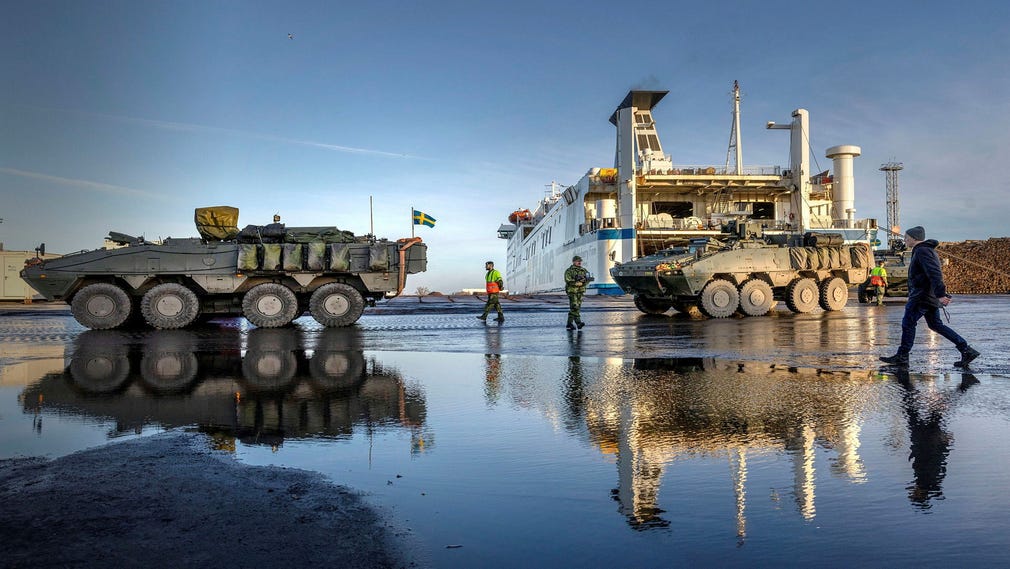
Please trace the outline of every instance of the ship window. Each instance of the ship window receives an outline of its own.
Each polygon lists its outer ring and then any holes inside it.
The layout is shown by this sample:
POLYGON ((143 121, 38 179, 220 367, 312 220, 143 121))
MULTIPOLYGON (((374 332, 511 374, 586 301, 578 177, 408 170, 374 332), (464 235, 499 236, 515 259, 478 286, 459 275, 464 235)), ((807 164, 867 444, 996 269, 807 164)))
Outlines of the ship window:
POLYGON ((649 145, 648 136, 644 134, 638 134, 638 144, 640 150, 646 150, 650 148, 649 145))
POLYGON ((652 202, 652 214, 668 213, 672 218, 686 218, 694 215, 693 210, 693 204, 690 202, 652 202))
POLYGON ((775 204, 771 202, 756 202, 752 204, 752 213, 751 218, 754 219, 770 220, 775 218, 775 204))

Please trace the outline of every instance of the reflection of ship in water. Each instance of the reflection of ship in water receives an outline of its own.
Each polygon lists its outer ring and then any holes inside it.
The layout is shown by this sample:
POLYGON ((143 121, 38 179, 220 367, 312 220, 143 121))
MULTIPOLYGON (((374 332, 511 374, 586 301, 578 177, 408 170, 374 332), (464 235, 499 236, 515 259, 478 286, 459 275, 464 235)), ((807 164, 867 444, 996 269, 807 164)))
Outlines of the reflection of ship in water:
POLYGON ((632 528, 645 529, 670 525, 657 500, 664 473, 674 461, 687 458, 726 458, 729 468, 728 485, 734 488, 737 534, 742 541, 746 536, 746 490, 749 456, 784 452, 791 458, 793 475, 791 490, 799 513, 807 520, 815 518, 815 454, 818 448, 833 451, 830 472, 856 483, 865 481, 865 473, 858 453, 862 402, 869 400, 866 390, 872 389, 873 371, 843 372, 792 368, 764 363, 743 363, 705 358, 634 359, 632 374, 626 370, 627 363, 606 369, 592 382, 577 360, 569 364, 569 385, 578 385, 580 403, 590 439, 605 453, 616 455, 619 482, 612 494, 632 528))
POLYGON ((426 411, 422 392, 405 384, 397 371, 384 368, 375 358, 365 358, 357 328, 323 328, 314 338, 306 339, 299 328, 255 328, 243 335, 238 329, 221 328, 208 335, 206 330, 86 331, 77 338, 73 355, 63 372, 50 374, 26 390, 24 401, 42 402, 40 409, 114 419, 117 432, 138 431, 149 424, 173 427, 197 425, 200 429, 223 437, 225 448, 234 437, 244 442, 276 445, 290 438, 323 437, 349 437, 356 426, 406 428, 412 432, 413 451, 431 444, 422 433, 426 411))

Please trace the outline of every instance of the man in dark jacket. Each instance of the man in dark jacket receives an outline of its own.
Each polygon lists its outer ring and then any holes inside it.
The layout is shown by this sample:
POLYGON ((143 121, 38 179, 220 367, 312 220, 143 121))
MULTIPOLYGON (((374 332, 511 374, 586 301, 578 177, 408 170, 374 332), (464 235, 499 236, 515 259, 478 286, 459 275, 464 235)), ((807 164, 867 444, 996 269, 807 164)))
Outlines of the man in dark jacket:
POLYGON ((912 252, 908 270, 908 297, 902 322, 902 331, 901 342, 896 354, 892 356, 880 357, 881 361, 892 365, 907 366, 909 353, 914 343, 917 321, 924 317, 929 328, 955 344, 962 358, 953 365, 960 367, 967 367, 969 363, 980 355, 978 351, 969 346, 967 341, 941 321, 940 308, 945 307, 951 302, 951 297, 946 292, 939 257, 934 249, 939 243, 935 240, 925 240, 925 229, 919 225, 908 230, 904 236, 904 242, 912 252))

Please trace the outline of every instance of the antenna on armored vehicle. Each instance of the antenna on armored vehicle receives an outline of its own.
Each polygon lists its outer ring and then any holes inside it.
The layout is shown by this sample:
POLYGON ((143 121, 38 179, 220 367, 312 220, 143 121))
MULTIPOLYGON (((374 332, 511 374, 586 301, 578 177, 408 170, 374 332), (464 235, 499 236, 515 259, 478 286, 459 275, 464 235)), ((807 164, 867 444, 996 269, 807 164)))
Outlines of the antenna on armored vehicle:
POLYGON ((885 172, 886 186, 886 217, 888 241, 888 247, 892 249, 895 243, 901 241, 898 237, 900 233, 898 190, 898 172, 903 169, 903 164, 893 161, 881 165, 880 170, 885 172))

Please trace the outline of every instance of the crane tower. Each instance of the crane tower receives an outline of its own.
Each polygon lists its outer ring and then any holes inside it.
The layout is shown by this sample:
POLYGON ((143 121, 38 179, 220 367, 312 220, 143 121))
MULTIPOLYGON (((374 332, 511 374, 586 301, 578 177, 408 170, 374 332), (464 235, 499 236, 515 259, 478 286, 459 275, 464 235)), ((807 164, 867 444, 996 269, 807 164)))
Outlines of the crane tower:
POLYGON ((880 170, 885 172, 886 184, 886 212, 888 236, 887 244, 890 249, 892 245, 897 239, 900 232, 898 190, 898 172, 903 169, 903 164, 898 162, 889 162, 881 165, 880 170))

